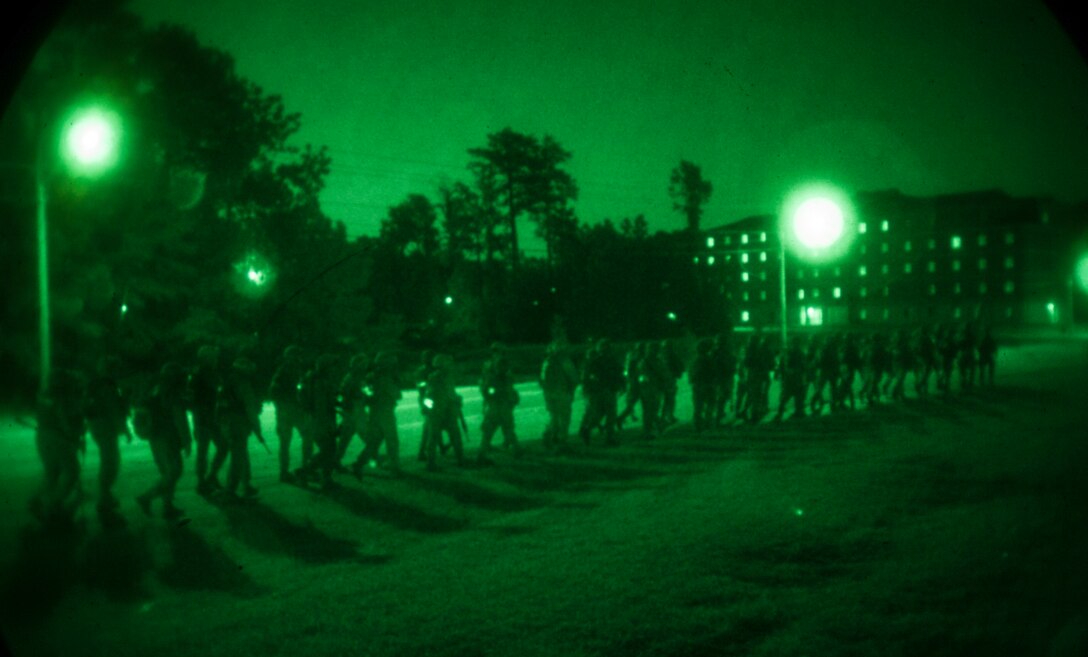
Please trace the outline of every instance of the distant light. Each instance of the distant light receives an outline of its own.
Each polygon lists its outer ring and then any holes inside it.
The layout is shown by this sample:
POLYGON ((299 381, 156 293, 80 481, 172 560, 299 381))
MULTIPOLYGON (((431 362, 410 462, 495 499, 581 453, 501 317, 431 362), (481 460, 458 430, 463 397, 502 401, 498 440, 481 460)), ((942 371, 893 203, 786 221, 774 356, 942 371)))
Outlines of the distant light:
POLYGON ((557 288, 553 287, 550 289, 551 293, 556 293, 556 289, 557 288))
POLYGON ((884 232, 888 232, 889 228, 889 221, 887 220, 883 220, 881 224, 881 230, 884 232))
POLYGON ((677 319, 677 315, 673 312, 668 312, 667 314, 667 318, 671 321, 676 321, 677 319))
POLYGON ((794 510, 794 514, 799 517, 803 516, 804 512, 802 508, 797 508, 795 509, 794 510))
POLYGON ((1053 314, 1056 310, 1056 306, 1054 302, 1048 302, 1047 305, 1047 311, 1053 314))
POLYGON ((802 202, 795 211, 792 222, 794 234, 803 246, 813 249, 822 249, 831 246, 842 236, 844 225, 843 215, 839 206, 830 199, 825 197, 815 197, 802 202))
POLYGON ((266 276, 264 272, 251 267, 248 271, 247 276, 248 280, 258 286, 260 286, 264 284, 266 280, 266 276))
POLYGON ((833 295, 835 299, 841 298, 841 294, 842 292, 840 287, 835 287, 833 290, 833 295))
POLYGON ((120 311, 122 315, 126 314, 128 309, 127 304, 122 304, 120 310, 120 311))
POLYGON ((748 311, 742 311, 741 316, 741 321, 744 322, 748 322, 750 318, 750 315, 748 311))
POLYGON ((121 133, 120 120, 117 114, 100 107, 86 107, 78 110, 67 120, 62 142, 62 153, 69 166, 79 173, 91 175, 99 173, 115 164, 118 158, 121 133))
MULTIPOLYGON (((444 301, 446 305, 452 305, 453 301, 453 300, 452 296, 449 296, 445 297, 444 301)), ((554 292, 554 287, 553 290, 554 292)))
POLYGON ((858 226, 858 232, 861 234, 865 234, 867 231, 867 225, 865 222, 861 222, 858 226))
POLYGON ((429 409, 433 408, 434 404, 434 403, 433 399, 429 398, 425 398, 423 401, 424 406, 429 409))
POLYGON ((962 245, 962 241, 961 237, 957 235, 952 237, 951 242, 951 249, 960 249, 962 245))
POLYGON ((1079 285, 1083 291, 1088 292, 1088 254, 1085 254, 1077 261, 1075 277, 1079 285))
POLYGON ((715 256, 709 256, 707 259, 707 264, 712 267, 715 263, 715 256))
POLYGON ((713 248, 715 245, 715 237, 711 236, 707 238, 706 244, 707 248, 713 248))

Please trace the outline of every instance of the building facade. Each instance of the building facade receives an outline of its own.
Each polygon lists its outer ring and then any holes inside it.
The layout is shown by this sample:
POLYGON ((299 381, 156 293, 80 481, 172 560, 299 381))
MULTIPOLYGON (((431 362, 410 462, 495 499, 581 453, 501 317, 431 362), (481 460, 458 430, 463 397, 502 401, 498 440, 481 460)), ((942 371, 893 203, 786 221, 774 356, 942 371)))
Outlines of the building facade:
POLYGON ((725 298, 735 326, 767 326, 780 324, 784 306, 788 325, 863 327, 867 325, 926 323, 975 319, 991 325, 1044 325, 1071 322, 1074 291, 1072 285, 1079 212, 1046 199, 1011 197, 998 190, 928 197, 911 197, 894 190, 862 193, 853 197, 854 220, 846 253, 833 261, 815 264, 798 259, 780 243, 778 218, 763 214, 705 231, 705 241, 696 261, 705 277, 725 298))

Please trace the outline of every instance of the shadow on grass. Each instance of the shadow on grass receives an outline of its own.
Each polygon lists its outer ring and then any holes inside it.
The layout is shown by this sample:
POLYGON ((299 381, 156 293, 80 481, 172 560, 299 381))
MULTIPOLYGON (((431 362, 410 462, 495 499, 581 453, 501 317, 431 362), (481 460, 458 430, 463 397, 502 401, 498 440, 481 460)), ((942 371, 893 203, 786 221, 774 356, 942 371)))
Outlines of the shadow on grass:
POLYGON ((463 529, 468 525, 467 521, 428 512, 392 499, 347 486, 343 486, 321 494, 330 500, 339 504, 358 516, 375 520, 403 529, 424 533, 438 534, 454 532, 463 529))
POLYGON ((406 472, 403 477, 413 487, 447 496, 458 503, 490 510, 505 511, 521 511, 542 506, 546 502, 530 496, 502 493, 464 478, 439 474, 406 472))
POLYGON ((356 544, 351 541, 331 537, 309 524, 295 524, 268 506, 260 503, 233 503, 218 504, 227 517, 230 531, 250 547, 268 554, 281 554, 306 563, 325 563, 354 560, 357 556, 356 544))
POLYGON ((196 591, 221 591, 244 597, 252 597, 263 591, 243 570, 242 566, 233 561, 222 548, 211 545, 199 534, 186 526, 172 526, 166 531, 172 560, 157 572, 159 580, 171 588, 196 591))
POLYGON ((538 491, 551 491, 568 490, 600 482, 628 482, 670 474, 659 468, 629 467, 624 464, 630 454, 621 448, 615 448, 608 453, 609 460, 591 462, 583 458, 573 459, 564 457, 540 459, 522 458, 501 463, 485 472, 487 477, 507 483, 520 488, 538 491))
POLYGON ((34 623, 43 619, 80 579, 79 551, 86 538, 86 528, 78 525, 72 529, 44 529, 34 526, 25 528, 20 536, 18 552, 3 592, 3 608, 5 621, 14 625, 34 623))
POLYGON ((152 557, 145 537, 133 534, 129 529, 123 527, 92 534, 84 548, 84 581, 89 587, 104 591, 111 599, 121 602, 134 602, 151 597, 143 583, 144 575, 152 569, 152 557))

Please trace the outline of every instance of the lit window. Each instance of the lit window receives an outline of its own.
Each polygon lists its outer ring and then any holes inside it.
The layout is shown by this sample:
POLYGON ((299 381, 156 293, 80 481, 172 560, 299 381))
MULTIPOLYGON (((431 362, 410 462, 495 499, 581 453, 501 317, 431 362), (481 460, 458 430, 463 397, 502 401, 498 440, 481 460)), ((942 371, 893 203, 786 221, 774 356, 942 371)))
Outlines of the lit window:
POLYGON ((833 297, 837 299, 842 297, 841 296, 842 292, 840 287, 835 287, 833 290, 833 297))
POLYGON ((1006 269, 1012 269, 1014 266, 1014 259, 1011 257, 1006 257, 1004 261, 1004 265, 1006 269))
POLYGON ((841 267, 837 266, 834 269, 834 276, 837 276, 835 277, 841 276, 841 267))
POLYGON ((867 297, 867 288, 865 287, 861 287, 860 290, 860 296, 863 298, 867 297))
POLYGON ((929 261, 927 265, 928 272, 933 273, 936 271, 935 261, 929 261))
POLYGON ((962 313, 960 307, 956 307, 954 310, 954 318, 958 319, 961 318, 962 313))
POLYGON ((727 254, 725 257, 725 261, 727 262, 731 262, 732 258, 732 256, 731 254, 727 254))
POLYGON ((731 245, 731 236, 728 236, 728 235, 724 237, 725 243, 726 246, 731 245))
POLYGON ((860 319, 863 320, 867 319, 867 310, 863 308, 864 309, 860 309, 859 316, 860 319))
POLYGON ((707 264, 712 267, 715 263, 715 256, 709 256, 707 259, 707 264))
POLYGON ((980 234, 978 238, 978 242, 979 246, 986 246, 987 244, 987 238, 985 234, 980 234))
POLYGON ((749 280, 749 273, 745 271, 746 272, 742 272, 741 277, 743 282, 748 282, 749 280))
POLYGON ((820 296, 820 291, 818 288, 814 288, 816 289, 813 289, 812 295, 814 299, 818 299, 820 296))
POLYGON ((744 244, 748 244, 748 234, 744 232, 741 236, 741 243, 744 244))
POLYGON ((812 271, 812 277, 815 278, 819 278, 820 270, 815 268, 812 271))
POLYGON ((800 300, 804 300, 805 298, 805 293, 804 289, 799 289, 798 292, 798 299, 800 300))
POLYGON ((889 251, 889 245, 886 241, 881 244, 881 252, 884 253, 888 253, 889 251))
POLYGON ((709 236, 711 237, 708 237, 706 242, 707 248, 713 248, 715 245, 715 239, 713 236, 709 236))
POLYGON ((987 286, 985 282, 979 284, 979 290, 980 294, 985 294, 987 291, 987 286))
POLYGON ((904 266, 904 272, 910 274, 908 273, 912 273, 912 264, 910 263, 905 263, 904 266))
POLYGON ((742 300, 746 302, 750 300, 750 294, 748 291, 744 291, 742 295, 742 300))
POLYGON ((760 298, 763 302, 767 300, 767 292, 763 289, 760 293, 760 298))
POLYGON ((867 275, 867 268, 864 264, 859 267, 859 276, 863 277, 867 275))
POLYGON ((904 251, 909 253, 912 249, 912 244, 909 240, 904 243, 904 251))
POLYGON ((885 275, 889 273, 889 265, 885 263, 881 267, 881 273, 885 275))
POLYGON ((746 264, 747 262, 748 264, 749 258, 748 253, 742 253, 741 256, 741 262, 746 264))
POLYGON ((767 260, 767 251, 766 253, 765 251, 760 253, 760 261, 762 262, 766 262, 767 260))
POLYGON ((864 255, 865 254, 867 254, 867 245, 863 244, 860 248, 860 253, 864 255))
POLYGON ((952 270, 955 271, 960 271, 960 261, 958 260, 953 260, 952 263, 952 270))
POLYGON ((890 312, 888 308, 884 308, 883 311, 883 318, 884 320, 888 320, 890 315, 890 312))
POLYGON ((934 250, 936 247, 936 240, 931 238, 930 240, 929 238, 927 245, 930 250, 934 250))
POLYGON ((960 249, 962 245, 962 240, 960 236, 953 236, 951 239, 951 249, 960 249))
POLYGON ((979 261, 978 266, 980 270, 985 270, 987 266, 987 263, 985 258, 981 258, 979 261))
POLYGON ((936 285, 934 284, 930 284, 928 288, 928 292, 930 296, 935 296, 936 294, 936 285))
POLYGON ((741 312, 741 321, 744 322, 748 322, 750 317, 749 312, 746 310, 741 312))
POLYGON ((884 286, 882 289, 882 293, 884 297, 888 297, 890 291, 888 286, 884 286))
POLYGON ((1006 281, 1004 288, 1006 294, 1012 294, 1015 288, 1012 281, 1006 281))
POLYGON ((1013 244, 1015 240, 1014 233, 1010 232, 1005 234, 1005 242, 1008 246, 1013 244))
POLYGON ((760 272, 760 280, 762 281, 766 281, 767 279, 767 272, 768 271, 764 270, 760 272))
POLYGON ((961 294, 962 289, 961 288, 961 284, 957 282, 954 286, 953 290, 955 295, 961 294))
POLYGON ((804 279, 804 270, 800 268, 797 272, 797 275, 798 279, 804 279))
POLYGON ((700 260, 698 256, 695 256, 693 259, 694 263, 697 264, 698 264, 700 260))
POLYGON ((1013 314, 1012 308, 1010 307, 1006 307, 1005 310, 1005 317, 1007 318, 1011 318, 1013 314))
POLYGON ((889 221, 887 220, 883 220, 881 224, 881 230, 884 232, 888 232, 889 228, 889 221))
POLYGON ((860 222, 858 228, 859 233, 864 234, 867 232, 867 224, 864 222, 860 222))
POLYGON ((762 242, 766 242, 767 240, 767 236, 766 232, 761 232, 760 235, 760 241, 762 242))

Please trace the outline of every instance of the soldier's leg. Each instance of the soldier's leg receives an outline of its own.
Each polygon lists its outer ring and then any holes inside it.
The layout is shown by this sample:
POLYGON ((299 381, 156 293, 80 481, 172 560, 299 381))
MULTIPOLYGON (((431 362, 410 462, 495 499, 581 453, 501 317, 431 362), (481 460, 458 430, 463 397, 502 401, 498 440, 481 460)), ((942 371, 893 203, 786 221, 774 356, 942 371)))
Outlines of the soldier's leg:
POLYGON ((55 444, 55 437, 47 430, 41 429, 39 424, 39 428, 35 433, 36 448, 43 467, 43 480, 38 492, 33 496, 30 502, 30 509, 38 518, 44 520, 50 515, 54 506, 55 493, 60 473, 60 467, 55 444))
POLYGON ((164 496, 169 467, 167 448, 163 441, 154 439, 149 442, 152 455, 159 477, 152 485, 136 498, 139 506, 146 515, 150 515, 150 505, 154 498, 164 496))
MULTIPOLYGON (((395 416, 393 413, 389 413, 386 417, 382 418, 384 438, 386 446, 387 466, 392 472, 400 472, 399 439, 395 416)), ((441 439, 439 434, 433 436, 436 443, 440 443, 441 439)))
POLYGON ((296 422, 295 418, 290 417, 290 411, 276 407, 276 433, 278 440, 278 458, 279 470, 281 479, 287 479, 290 475, 290 450, 296 422))
POLYGON ((91 436, 98 449, 100 458, 98 505, 100 509, 109 509, 117 506, 117 501, 113 494, 112 490, 118 477, 120 464, 119 437, 110 427, 91 426, 91 436))
POLYGON ((504 443, 508 444, 514 451, 515 455, 520 454, 521 448, 516 433, 515 427, 514 408, 510 406, 502 409, 500 415, 502 432, 504 437, 504 443))
POLYGON ((486 457, 490 450, 493 435, 499 425, 494 407, 488 405, 484 411, 484 415, 481 426, 481 445, 479 453, 480 457, 486 457))
POLYGON ((244 456, 249 427, 244 426, 244 420, 235 420, 230 423, 230 464, 228 472, 227 490, 235 494, 243 478, 244 456))
POLYGON ((80 466, 78 454, 78 445, 64 440, 59 446, 60 450, 58 456, 59 469, 57 478, 56 501, 55 511, 58 515, 58 519, 68 521, 73 518, 78 507, 79 501, 80 475, 80 466))
POLYGON ((173 504, 177 485, 181 477, 183 469, 183 460, 179 449, 175 446, 169 446, 168 452, 164 454, 164 468, 161 490, 161 496, 163 500, 163 508, 164 516, 168 518, 177 516, 181 511, 173 504))
POLYGON ((218 476, 220 471, 230 455, 231 450, 230 443, 230 422, 226 420, 222 420, 215 425, 215 430, 212 436, 212 443, 215 447, 215 452, 210 465, 206 480, 211 487, 218 487, 218 476))
POLYGON ((198 492, 205 491, 205 486, 204 482, 207 475, 209 457, 208 453, 211 439, 207 420, 198 414, 194 414, 193 438, 196 445, 195 468, 197 482, 198 492))

